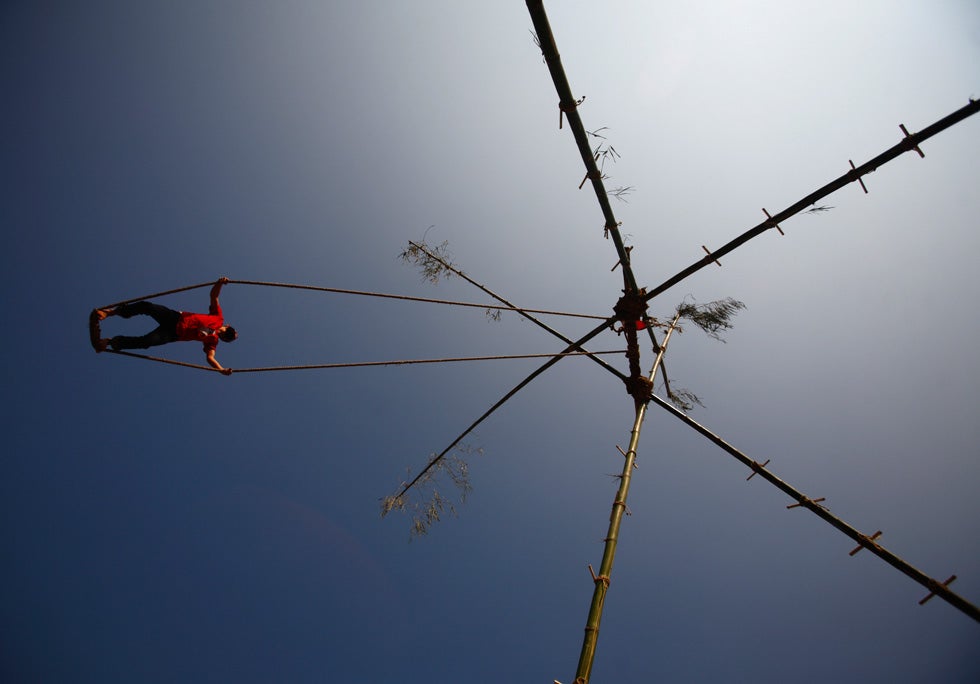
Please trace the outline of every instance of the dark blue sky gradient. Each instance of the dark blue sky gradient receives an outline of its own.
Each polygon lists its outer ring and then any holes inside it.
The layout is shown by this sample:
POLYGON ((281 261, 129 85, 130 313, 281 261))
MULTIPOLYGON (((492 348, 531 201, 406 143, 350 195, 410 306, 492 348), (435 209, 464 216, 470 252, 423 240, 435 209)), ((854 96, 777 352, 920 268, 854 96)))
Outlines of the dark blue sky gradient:
MULTIPOLYGON (((572 682, 603 540, 633 406, 620 381, 587 359, 563 359, 470 436, 472 493, 458 513, 411 543, 406 516, 379 517, 379 502, 535 367, 539 360, 222 375, 91 352, 85 322, 93 307, 224 277, 489 302, 458 278, 431 287, 396 258, 409 240, 448 241, 458 264, 476 279, 523 306, 607 315, 622 291, 593 193, 576 189, 584 173, 568 129, 558 130, 557 96, 531 35, 525 3, 9 2, 0 9, 2 295, 10 330, 4 338, 5 411, 0 504, 0 677, 4 682, 572 682)), ((824 201, 833 210, 794 219, 654 300, 650 312, 665 317, 682 298, 736 297, 748 305, 723 345, 689 329, 672 341, 666 364, 672 381, 704 399, 694 417, 851 524, 936 579, 959 575, 952 589, 980 602, 980 521, 976 272, 980 120, 969 119, 867 177, 870 195, 851 185, 824 201)), ((614 202, 642 286, 654 286, 723 243, 844 172, 899 141, 899 122, 917 131, 980 95, 980 13, 970 2, 824 3, 818 10, 787 3, 548 3, 552 26, 587 128, 600 129, 620 154, 607 185, 635 187, 627 203, 614 202)), ((977 682, 978 624, 939 599, 919 607, 926 590, 849 540, 766 483, 663 411, 650 408, 599 639, 594 682, 977 682)), ((562 343, 515 315, 494 323, 475 310, 230 283, 220 299, 241 339, 217 348, 220 362, 233 368, 557 351, 562 343)), ((174 309, 205 310, 205 287, 160 299, 174 309)), ((177 361, 204 363, 196 344, 176 344, 157 351, 177 361)), ((551 317, 546 322, 575 339, 596 323, 551 317)), ((142 321, 110 318, 106 334, 142 331, 142 321)), ((604 332, 589 348, 622 349, 622 339, 604 332)))

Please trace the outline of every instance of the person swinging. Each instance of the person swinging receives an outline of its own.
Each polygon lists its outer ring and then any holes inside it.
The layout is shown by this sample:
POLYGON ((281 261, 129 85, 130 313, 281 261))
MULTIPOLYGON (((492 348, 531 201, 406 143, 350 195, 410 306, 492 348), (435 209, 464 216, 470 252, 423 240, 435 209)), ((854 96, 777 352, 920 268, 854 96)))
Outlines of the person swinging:
POLYGON ((218 300, 223 285, 229 282, 228 278, 222 277, 215 282, 210 291, 210 302, 208 314, 175 311, 164 306, 146 301, 122 304, 110 309, 100 309, 93 312, 98 322, 110 316, 119 316, 126 319, 136 315, 150 316, 158 323, 157 328, 142 336, 118 336, 98 339, 95 351, 102 352, 109 348, 115 351, 131 349, 144 349, 177 341, 201 341, 208 364, 225 375, 232 375, 232 369, 223 367, 215 357, 218 341, 231 342, 237 339, 237 331, 224 323, 223 313, 218 300))

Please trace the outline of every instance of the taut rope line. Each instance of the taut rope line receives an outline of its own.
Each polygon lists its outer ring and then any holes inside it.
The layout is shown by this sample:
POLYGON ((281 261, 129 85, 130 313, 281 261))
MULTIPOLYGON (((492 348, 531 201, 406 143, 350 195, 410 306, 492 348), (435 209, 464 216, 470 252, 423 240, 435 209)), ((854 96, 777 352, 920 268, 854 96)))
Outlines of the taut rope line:
MULTIPOLYGON (((555 358, 569 356, 588 356, 606 354, 623 354, 624 350, 612 350, 610 351, 586 352, 575 351, 516 355, 457 357, 433 359, 419 359, 321 364, 233 369, 233 374, 252 372, 260 372, 294 370, 325 369, 404 365, 443 363, 476 361, 505 360, 539 358, 555 358)), ((107 349, 105 353, 111 353, 154 361, 168 364, 214 372, 220 372, 212 367, 126 351, 107 349)))
MULTIPOLYGON (((228 284, 237 284, 295 289, 392 299, 449 305, 493 310, 522 311, 539 314, 583 318, 598 320, 607 320, 605 316, 591 315, 530 308, 485 304, 436 299, 347 289, 284 283, 244 280, 235 280, 229 279, 228 284)), ((167 295, 200 288, 211 287, 214 281, 179 288, 131 299, 100 307, 100 309, 108 309, 117 307, 124 304, 153 299, 167 295)))

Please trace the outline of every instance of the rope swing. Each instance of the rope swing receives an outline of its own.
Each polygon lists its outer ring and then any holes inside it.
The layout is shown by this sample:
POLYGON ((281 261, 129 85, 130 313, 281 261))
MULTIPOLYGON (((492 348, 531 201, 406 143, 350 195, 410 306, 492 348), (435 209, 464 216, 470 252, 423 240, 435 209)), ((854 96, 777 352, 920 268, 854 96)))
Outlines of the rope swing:
MULTIPOLYGON (((622 354, 622 350, 592 352, 568 350, 556 353, 548 353, 397 360, 363 362, 331 363, 234 369, 234 373, 347 368, 381 366, 428 364, 473 361, 504 360, 540 358, 559 358, 567 356, 586 356, 595 357, 599 355, 622 354)), ((604 320, 608 317, 539 309, 529 309, 512 306, 493 305, 335 288, 286 283, 228 279, 227 284, 236 284, 294 289, 421 302, 489 310, 503 310, 516 312, 604 320)), ((97 346, 101 336, 99 311, 113 309, 128 304, 144 301, 191 290, 213 286, 214 282, 210 281, 120 301, 94 309, 90 314, 89 323, 91 343, 97 351, 201 370, 217 372, 215 368, 203 365, 110 348, 101 349, 97 346)))

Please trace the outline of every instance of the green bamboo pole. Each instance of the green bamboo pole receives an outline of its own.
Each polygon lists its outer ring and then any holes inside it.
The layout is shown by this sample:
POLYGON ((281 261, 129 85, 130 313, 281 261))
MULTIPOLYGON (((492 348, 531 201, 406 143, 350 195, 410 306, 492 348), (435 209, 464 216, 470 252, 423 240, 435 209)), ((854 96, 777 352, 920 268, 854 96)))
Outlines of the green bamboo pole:
MULTIPOLYGON (((637 401, 635 405, 636 411, 629 444, 625 456, 619 487, 613 502, 609 525, 598 575, 593 574, 595 586, 586 626, 575 682, 577 684, 587 684, 592 670, 605 598, 608 591, 613 564, 617 547, 622 517, 626 509, 626 504, 642 426, 646 413, 648 401, 637 401)), ((671 335, 679 319, 679 314, 672 321, 659 348, 649 378, 655 378, 671 335)))
POLYGON ((575 684, 587 684, 592 670, 605 598, 608 591, 622 517, 626 507, 626 503, 643 420, 646 412, 646 403, 640 403, 637 408, 619 487, 614 501, 602 559, 598 575, 593 576, 595 585, 575 680, 575 684))

